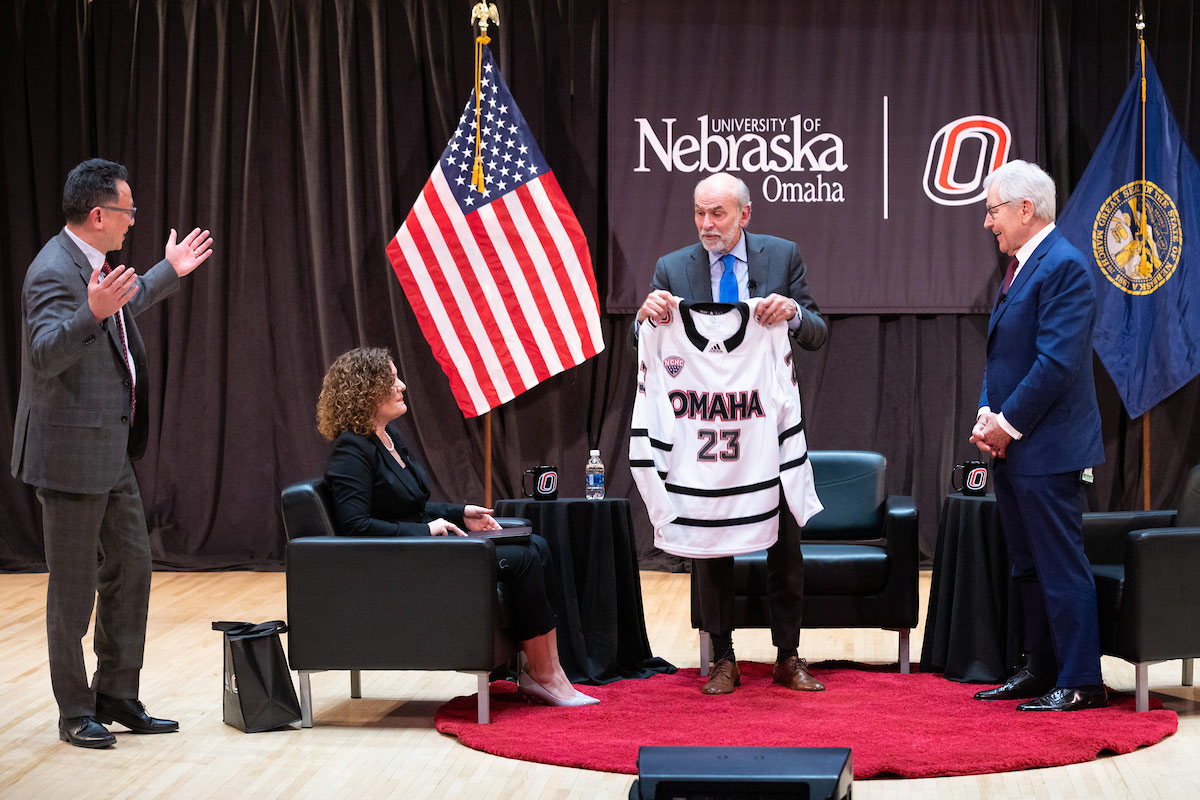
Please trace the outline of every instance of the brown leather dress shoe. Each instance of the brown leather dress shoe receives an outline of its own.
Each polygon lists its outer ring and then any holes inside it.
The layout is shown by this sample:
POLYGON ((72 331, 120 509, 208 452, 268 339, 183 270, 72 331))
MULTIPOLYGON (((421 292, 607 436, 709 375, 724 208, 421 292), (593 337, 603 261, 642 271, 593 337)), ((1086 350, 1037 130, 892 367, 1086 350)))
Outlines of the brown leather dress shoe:
POLYGON ((775 664, 773 671, 773 683, 798 691, 825 691, 825 686, 811 675, 808 669, 806 661, 793 655, 782 662, 775 664))
POLYGON ((702 689, 703 694, 716 695, 733 693, 735 687, 740 686, 740 674, 735 658, 724 658, 719 660, 714 664, 708 680, 702 689))

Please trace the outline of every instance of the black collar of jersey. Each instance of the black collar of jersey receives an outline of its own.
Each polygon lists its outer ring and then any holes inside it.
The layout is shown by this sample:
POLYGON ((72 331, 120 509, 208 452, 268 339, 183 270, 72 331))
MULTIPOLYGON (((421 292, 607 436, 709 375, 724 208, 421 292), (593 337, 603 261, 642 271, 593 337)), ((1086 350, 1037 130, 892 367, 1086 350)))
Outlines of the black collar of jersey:
POLYGON ((749 308, 745 302, 729 303, 694 301, 683 300, 679 305, 680 318, 684 326, 685 333, 696 349, 703 352, 711 341, 698 332, 691 315, 693 311, 710 314, 720 314, 735 310, 741 315, 741 322, 736 332, 722 344, 726 352, 731 352, 741 344, 746 334, 749 318, 749 308))

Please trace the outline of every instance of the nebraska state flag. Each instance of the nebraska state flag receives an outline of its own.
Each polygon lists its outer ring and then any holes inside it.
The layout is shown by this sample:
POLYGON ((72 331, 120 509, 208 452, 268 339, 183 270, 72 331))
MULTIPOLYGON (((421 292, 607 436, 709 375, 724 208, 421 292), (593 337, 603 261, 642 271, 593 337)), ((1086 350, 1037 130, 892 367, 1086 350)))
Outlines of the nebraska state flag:
POLYGON ((1200 248, 1200 167, 1183 140, 1152 63, 1146 58, 1131 82, 1097 150, 1059 218, 1058 227, 1075 246, 1095 259, 1098 309, 1094 348, 1114 381, 1130 417, 1140 416, 1200 373, 1200 248))

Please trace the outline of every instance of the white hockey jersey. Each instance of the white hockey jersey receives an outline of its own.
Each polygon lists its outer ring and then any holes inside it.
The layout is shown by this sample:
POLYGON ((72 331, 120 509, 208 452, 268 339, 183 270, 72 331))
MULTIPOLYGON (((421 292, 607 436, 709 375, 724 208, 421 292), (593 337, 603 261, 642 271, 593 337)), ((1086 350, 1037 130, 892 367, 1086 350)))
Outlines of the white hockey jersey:
POLYGON ((728 556, 762 550, 777 541, 781 486, 792 515, 801 525, 821 510, 809 462, 800 401, 785 324, 764 327, 753 319, 758 297, 746 303, 726 304, 683 301, 665 321, 644 321, 638 334, 639 375, 632 420, 629 459, 634 480, 644 500, 655 531, 655 546, 674 555, 697 558, 728 556))

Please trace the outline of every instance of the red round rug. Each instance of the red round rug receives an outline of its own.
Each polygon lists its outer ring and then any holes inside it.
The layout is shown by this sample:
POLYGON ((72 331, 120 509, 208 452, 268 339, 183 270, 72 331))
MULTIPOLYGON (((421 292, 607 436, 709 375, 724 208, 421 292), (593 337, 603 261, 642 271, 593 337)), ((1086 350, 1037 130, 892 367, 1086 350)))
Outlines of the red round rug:
POLYGON ((731 696, 702 696, 698 669, 681 669, 676 674, 581 688, 601 700, 600 704, 576 708, 552 708, 521 702, 511 682, 492 683, 492 724, 476 724, 475 696, 456 698, 437 709, 436 730, 456 736, 469 747, 508 758, 634 775, 640 746, 747 746, 850 747, 853 753, 855 779, 883 775, 911 778, 990 773, 1084 762, 1106 752, 1121 754, 1156 743, 1177 730, 1178 716, 1151 697, 1151 711, 1136 714, 1132 695, 1110 694, 1109 708, 1067 713, 1015 711, 1016 702, 979 702, 972 695, 982 687, 948 681, 935 674, 898 674, 860 665, 824 663, 811 670, 829 688, 823 693, 794 692, 771 684, 771 665, 739 661, 742 684, 731 696))

